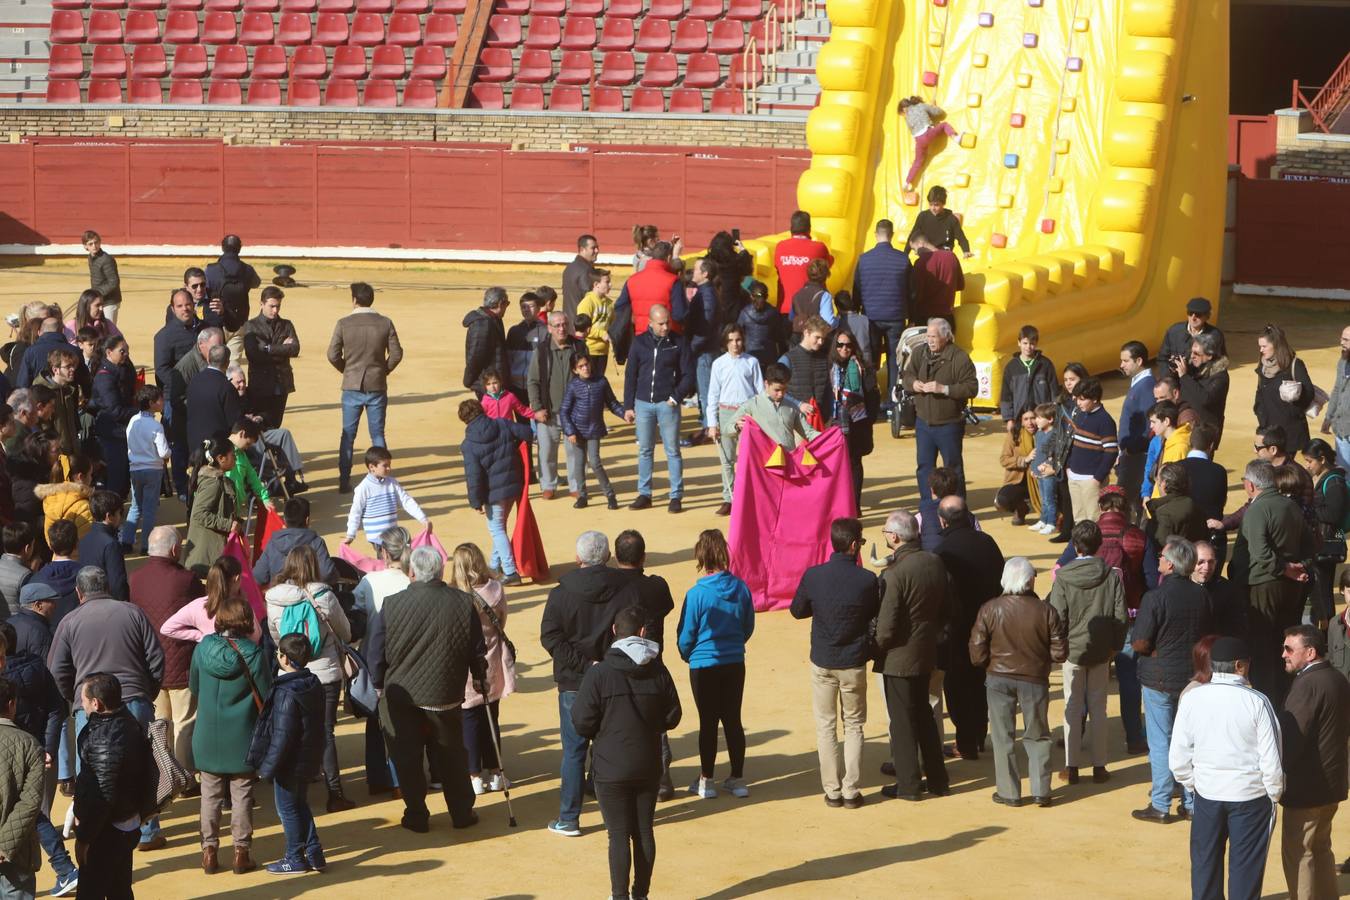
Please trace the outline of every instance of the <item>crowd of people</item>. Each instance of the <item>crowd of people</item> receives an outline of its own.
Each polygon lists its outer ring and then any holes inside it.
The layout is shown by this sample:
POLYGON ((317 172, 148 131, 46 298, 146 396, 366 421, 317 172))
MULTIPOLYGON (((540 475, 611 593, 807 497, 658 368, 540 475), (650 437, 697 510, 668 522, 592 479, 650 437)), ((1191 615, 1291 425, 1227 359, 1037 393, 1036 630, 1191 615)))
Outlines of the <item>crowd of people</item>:
MULTIPOLYGON (((1116 414, 1105 409, 1103 383, 1075 361, 1059 369, 1041 354, 1036 326, 1024 325, 997 398, 1005 433, 997 507, 1064 548, 1043 594, 1027 557, 1007 557, 966 502, 965 432, 977 374, 952 328, 965 237, 937 187, 903 248, 883 219, 848 291, 828 289, 834 259, 799 211, 775 251, 776 301, 735 232, 718 232, 705 255, 686 265, 652 225, 634 229, 634 271, 615 297, 594 236, 582 235, 560 286, 527 291, 508 330, 508 292, 494 286, 465 318, 464 474, 468 505, 487 520, 491 553, 467 542, 443 551, 429 518, 396 478, 384 435, 390 376, 404 356, 393 321, 374 310, 375 289, 356 282, 326 352, 342 383, 338 493, 351 499, 337 558, 311 525, 303 458, 284 422, 301 343, 276 286, 262 288, 229 235, 216 263, 186 270, 154 338, 153 384, 115 323, 122 294, 116 261, 87 233, 91 281, 70 321, 44 301, 22 307, 16 340, 2 349, 7 404, 0 404, 0 596, 7 603, 0 722, 10 778, 0 785, 0 883, 6 896, 33 896, 40 853, 54 868, 53 896, 130 897, 133 854, 167 846, 157 817, 175 795, 199 798, 202 872, 252 872, 254 789, 270 778, 286 850, 266 871, 285 876, 328 867, 307 794, 322 779, 329 813, 349 810, 335 737, 343 699, 365 722, 365 776, 371 791, 403 801, 402 827, 421 834, 432 828, 427 793, 441 791, 454 829, 476 825, 475 797, 510 790, 500 746, 501 701, 517 689, 507 589, 522 582, 507 521, 533 484, 545 501, 561 494, 560 447, 575 508, 587 508, 591 470, 610 510, 620 506, 601 448, 611 418, 635 427, 638 479, 630 511, 652 507, 656 437, 668 462, 667 512, 683 511, 682 447, 713 443, 721 464, 721 517, 735 502, 739 434, 748 419, 785 452, 836 427, 846 439, 857 514, 874 421, 902 402, 914 410, 916 504, 883 512, 879 560, 856 513, 831 522, 828 560, 802 571, 790 614, 810 621, 811 692, 824 805, 852 810, 864 805, 862 757, 869 670, 880 675, 891 738, 880 797, 914 802, 951 794, 948 768, 993 752, 997 805, 1054 805, 1057 729, 1060 790, 1110 780, 1112 758, 1147 754, 1151 785, 1140 823, 1189 822, 1194 896, 1222 896, 1226 847, 1230 896, 1259 894, 1276 803, 1282 804, 1281 861, 1293 897, 1336 896, 1331 820, 1347 792, 1350 666, 1345 528, 1350 524, 1350 327, 1328 397, 1275 324, 1258 336, 1255 457, 1241 473, 1247 502, 1228 509, 1228 472, 1216 462, 1229 394, 1229 354, 1208 299, 1192 298, 1151 359, 1146 342, 1127 340, 1119 353, 1128 389, 1116 414), (1113 664, 1126 743, 1113 754, 1105 724, 1113 664), (161 497, 186 504, 186 534, 157 520, 161 497), (1050 671, 1062 669, 1063 722, 1049 722, 1050 671), (362 412, 371 436, 360 481, 351 476, 362 412), (73 802, 65 829, 50 819, 57 791, 73 802), (232 856, 222 865, 219 824, 229 810, 232 856), (685 405, 698 407, 696 431, 680 434, 685 405), (350 547, 359 530, 377 553, 369 560, 350 547), (902 353, 904 329, 922 329, 922 339, 902 353), (267 536, 247 547, 250 517, 267 536), (1322 411, 1326 441, 1308 427, 1322 411), (623 365, 621 393, 605 377, 623 365)), ((721 529, 703 530, 692 551, 699 577, 677 608, 668 582, 648 570, 645 536, 631 527, 614 536, 583 529, 571 568, 547 594, 538 640, 552 659, 562 750, 556 835, 579 836, 585 794, 595 794, 608 833, 612 897, 647 897, 655 866, 654 808, 674 795, 668 734, 683 717, 665 638, 685 663, 698 724, 699 772, 686 791, 699 799, 751 796, 743 711, 756 606, 721 529), (719 738, 729 759, 718 778, 719 738)))

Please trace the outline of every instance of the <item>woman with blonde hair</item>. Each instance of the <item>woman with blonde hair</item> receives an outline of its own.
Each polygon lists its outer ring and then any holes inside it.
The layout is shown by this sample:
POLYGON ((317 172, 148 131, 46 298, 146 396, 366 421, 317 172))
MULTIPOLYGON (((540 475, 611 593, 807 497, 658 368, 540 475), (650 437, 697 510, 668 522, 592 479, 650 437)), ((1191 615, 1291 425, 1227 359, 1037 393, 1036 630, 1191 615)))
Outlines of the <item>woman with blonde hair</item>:
POLYGON ((480 621, 486 649, 488 693, 485 697, 474 688, 472 674, 467 680, 463 705, 463 737, 474 794, 505 789, 510 786, 502 770, 496 744, 499 739, 499 701, 515 691, 514 648, 508 644, 504 627, 508 612, 504 590, 500 582, 492 579, 483 553, 474 543, 464 543, 455 548, 450 559, 450 585, 473 597, 480 621))
MULTIPOLYGON (((377 558, 385 563, 385 569, 366 573, 354 590, 354 608, 364 613, 368 621, 381 610, 386 598, 406 589, 411 582, 408 572, 412 549, 410 532, 401 526, 393 526, 380 535, 381 544, 377 548, 377 558)), ((401 797, 394 767, 389 759, 378 715, 372 715, 366 718, 365 733, 365 771, 368 791, 371 795, 394 794, 396 800, 401 797)))

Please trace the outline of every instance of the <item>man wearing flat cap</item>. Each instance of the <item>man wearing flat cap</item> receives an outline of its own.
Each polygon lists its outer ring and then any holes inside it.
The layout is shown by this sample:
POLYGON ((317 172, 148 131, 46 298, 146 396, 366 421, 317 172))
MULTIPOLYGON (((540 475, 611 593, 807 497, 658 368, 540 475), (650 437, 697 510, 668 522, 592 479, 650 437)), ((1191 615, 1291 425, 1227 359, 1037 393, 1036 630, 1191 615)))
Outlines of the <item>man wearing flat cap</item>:
POLYGON ((1170 326, 1165 333, 1157 358, 1157 378, 1172 372, 1172 360, 1181 359, 1183 370, 1190 355, 1193 343, 1199 335, 1213 333, 1219 339, 1218 346, 1219 355, 1226 355, 1226 347, 1222 332, 1209 321, 1214 311, 1211 302, 1203 297, 1193 297, 1186 303, 1186 319, 1170 326))
POLYGON ((1172 731, 1168 762, 1177 780, 1195 796, 1190 840, 1192 898, 1254 898, 1260 896, 1276 805, 1284 790, 1285 779, 1281 756, 1281 728, 1271 701, 1250 686, 1246 677, 1250 664, 1250 652, 1242 638, 1220 637, 1211 649, 1212 677, 1209 683, 1196 686, 1182 698, 1172 731), (1223 865, 1226 844, 1228 853, 1228 892, 1223 890, 1223 865))
POLYGON ((60 600, 60 594, 49 585, 41 582, 29 582, 20 589, 20 611, 8 620, 15 629, 18 644, 13 653, 30 653, 46 661, 53 639, 54 627, 51 620, 60 600))

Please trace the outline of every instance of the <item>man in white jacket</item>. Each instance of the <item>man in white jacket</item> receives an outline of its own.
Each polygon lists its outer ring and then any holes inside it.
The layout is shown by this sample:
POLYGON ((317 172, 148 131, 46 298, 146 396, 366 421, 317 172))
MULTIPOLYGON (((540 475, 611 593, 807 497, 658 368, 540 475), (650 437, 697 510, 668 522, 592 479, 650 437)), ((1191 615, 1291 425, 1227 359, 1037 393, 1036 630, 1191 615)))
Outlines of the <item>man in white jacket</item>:
POLYGON ((1192 685, 1183 694, 1173 729, 1169 755, 1170 768, 1178 782, 1196 794, 1191 834, 1192 898, 1223 897, 1223 862, 1226 842, 1229 846, 1229 898, 1259 898, 1277 803, 1284 789, 1280 726, 1270 701, 1247 683, 1250 655, 1244 640, 1224 636, 1214 643, 1211 653, 1213 676, 1208 684, 1192 685))

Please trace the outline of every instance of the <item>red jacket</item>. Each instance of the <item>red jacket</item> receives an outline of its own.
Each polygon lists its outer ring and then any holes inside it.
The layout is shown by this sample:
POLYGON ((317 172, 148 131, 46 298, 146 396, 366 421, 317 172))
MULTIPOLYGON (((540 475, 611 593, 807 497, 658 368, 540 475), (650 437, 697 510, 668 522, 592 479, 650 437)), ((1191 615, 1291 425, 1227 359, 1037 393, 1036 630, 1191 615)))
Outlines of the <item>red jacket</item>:
POLYGON ((952 317, 956 293, 964 289, 964 277, 959 259, 952 251, 939 249, 934 251, 919 251, 915 265, 918 321, 937 316, 952 317))
POLYGON ((641 271, 630 277, 625 283, 621 293, 620 304, 625 294, 631 304, 634 333, 638 335, 647 333, 649 313, 652 306, 658 304, 666 306, 671 314, 672 331, 680 331, 678 323, 683 317, 686 306, 681 286, 678 305, 675 301, 672 290, 680 279, 665 260, 650 260, 641 271))
POLYGON ((791 299, 807 282, 807 268, 814 259, 826 259, 832 267, 834 259, 827 246, 822 242, 813 239, 808 235, 795 235, 777 243, 774 254, 774 262, 778 277, 778 288, 777 303, 780 312, 787 314, 791 299))
POLYGON ((166 637, 159 633, 164 623, 184 606, 207 593, 202 583, 193 572, 166 558, 152 556, 129 577, 131 601, 145 613, 159 639, 164 652, 164 675, 161 687, 165 689, 179 689, 188 687, 190 665, 196 643, 166 637))

